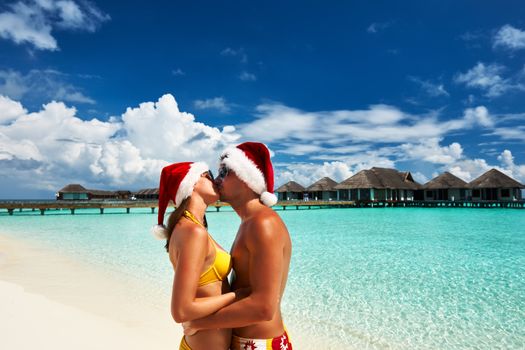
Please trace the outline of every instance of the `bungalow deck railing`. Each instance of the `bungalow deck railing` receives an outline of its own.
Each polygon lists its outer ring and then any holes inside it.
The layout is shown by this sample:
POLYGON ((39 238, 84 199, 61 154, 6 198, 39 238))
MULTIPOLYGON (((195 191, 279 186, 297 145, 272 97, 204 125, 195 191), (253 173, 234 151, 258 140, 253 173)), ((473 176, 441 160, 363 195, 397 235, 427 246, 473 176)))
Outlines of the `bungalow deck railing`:
MULTIPOLYGON (((358 201, 340 200, 307 200, 292 200, 288 201, 280 201, 275 205, 276 210, 301 209, 342 208, 368 208, 395 207, 419 207, 428 208, 443 207, 466 208, 504 208, 525 209, 525 200, 507 201, 482 201, 462 200, 458 201, 438 200, 429 201, 421 200, 362 200, 358 201)), ((0 215, 2 210, 6 210, 9 215, 13 215, 15 210, 22 211, 26 210, 39 211, 42 216, 46 211, 55 210, 68 210, 74 215, 76 209, 99 209, 101 215, 105 209, 125 209, 126 213, 130 213, 132 208, 150 208, 153 214, 158 206, 158 200, 0 200, 0 215)), ((229 204, 224 202, 218 202, 211 205, 218 211, 225 206, 229 206, 229 204)))

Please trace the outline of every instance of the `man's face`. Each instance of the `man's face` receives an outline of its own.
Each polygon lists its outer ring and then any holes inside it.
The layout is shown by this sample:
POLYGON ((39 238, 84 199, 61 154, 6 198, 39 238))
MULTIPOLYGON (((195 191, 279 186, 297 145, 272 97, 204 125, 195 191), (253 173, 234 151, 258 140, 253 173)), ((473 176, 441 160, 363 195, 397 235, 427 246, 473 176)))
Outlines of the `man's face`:
POLYGON ((219 190, 221 200, 226 202, 239 196, 242 192, 246 190, 246 184, 241 180, 237 176, 232 170, 223 165, 221 165, 218 176, 216 178, 215 182, 219 190))

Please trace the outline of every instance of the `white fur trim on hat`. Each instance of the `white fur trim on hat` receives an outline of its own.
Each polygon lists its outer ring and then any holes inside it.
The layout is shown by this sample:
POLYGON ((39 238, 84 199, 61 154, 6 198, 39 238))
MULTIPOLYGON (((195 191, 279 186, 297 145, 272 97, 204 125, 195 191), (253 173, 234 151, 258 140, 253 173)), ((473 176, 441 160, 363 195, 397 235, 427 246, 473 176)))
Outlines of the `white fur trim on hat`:
POLYGON ((221 164, 226 165, 229 169, 233 170, 240 179, 247 184, 249 188, 259 195, 266 191, 267 191, 265 179, 263 173, 259 170, 254 162, 247 157, 243 151, 238 148, 234 147, 233 148, 229 148, 224 151, 221 156, 221 164))
POLYGON ((276 204, 277 202, 277 198, 275 194, 265 191, 260 196, 260 201, 265 205, 269 207, 270 207, 276 204))
POLYGON ((201 162, 196 162, 191 164, 188 172, 179 186, 176 195, 176 201, 175 206, 178 207, 184 199, 188 198, 192 193, 195 185, 199 180, 203 173, 209 170, 208 164, 201 162))
POLYGON ((156 239, 161 240, 166 240, 168 237, 168 231, 164 225, 156 225, 151 228, 151 233, 156 239))

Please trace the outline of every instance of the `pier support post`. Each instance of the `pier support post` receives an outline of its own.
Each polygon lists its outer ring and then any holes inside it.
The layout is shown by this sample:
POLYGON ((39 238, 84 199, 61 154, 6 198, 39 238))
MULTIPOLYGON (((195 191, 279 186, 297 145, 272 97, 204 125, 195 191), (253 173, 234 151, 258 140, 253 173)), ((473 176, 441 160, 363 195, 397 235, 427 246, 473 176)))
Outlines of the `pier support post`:
POLYGON ((151 213, 154 214, 155 212, 155 207, 152 207, 151 209, 151 213))
POLYGON ((299 206, 297 204, 296 209, 297 210, 299 210, 299 206))
POLYGON ((100 208, 100 214, 104 214, 104 208, 100 208))
POLYGON ((219 212, 220 210, 220 206, 216 206, 216 212, 219 212))
POLYGON ((72 216, 73 215, 75 214, 75 209, 74 208, 70 208, 72 216))
POLYGON ((8 214, 11 215, 13 215, 14 209, 6 209, 8 210, 8 214))
POLYGON ((285 209, 286 211, 286 206, 284 205, 282 207, 284 212, 285 209))
POLYGON ((126 208, 126 213, 129 214, 130 212, 130 208, 128 208, 130 207, 126 208))
POLYGON ((22 208, 19 208, 19 212, 22 212, 22 208))
POLYGON ((44 215, 45 211, 46 210, 41 208, 40 211, 41 215, 44 215))

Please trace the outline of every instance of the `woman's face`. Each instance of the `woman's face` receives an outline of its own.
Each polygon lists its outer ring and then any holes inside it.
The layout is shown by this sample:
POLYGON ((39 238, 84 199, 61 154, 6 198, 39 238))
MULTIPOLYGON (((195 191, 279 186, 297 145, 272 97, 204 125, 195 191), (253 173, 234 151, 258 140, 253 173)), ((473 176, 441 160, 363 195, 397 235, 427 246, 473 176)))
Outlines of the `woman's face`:
POLYGON ((204 199, 205 203, 210 204, 215 202, 219 200, 219 194, 218 189, 210 172, 206 172, 201 175, 199 180, 196 184, 194 188, 194 192, 196 192, 204 199))

